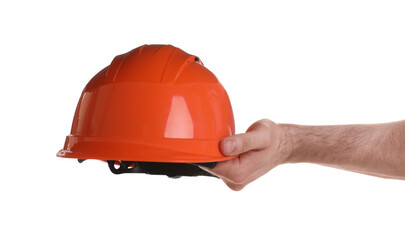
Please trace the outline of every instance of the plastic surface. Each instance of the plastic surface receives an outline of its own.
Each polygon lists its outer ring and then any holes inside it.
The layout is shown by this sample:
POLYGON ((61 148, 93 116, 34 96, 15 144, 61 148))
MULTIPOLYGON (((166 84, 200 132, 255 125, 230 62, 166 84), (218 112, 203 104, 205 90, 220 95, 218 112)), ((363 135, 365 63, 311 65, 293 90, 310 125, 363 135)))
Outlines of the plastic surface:
POLYGON ((58 152, 56 156, 69 158, 155 162, 192 163, 221 161, 233 158, 222 155, 219 149, 219 142, 222 138, 234 134, 234 121, 232 109, 227 93, 213 73, 203 66, 202 62, 198 58, 170 45, 144 45, 125 54, 115 57, 111 64, 94 76, 82 92, 74 117, 71 132, 66 138, 64 148, 58 152))

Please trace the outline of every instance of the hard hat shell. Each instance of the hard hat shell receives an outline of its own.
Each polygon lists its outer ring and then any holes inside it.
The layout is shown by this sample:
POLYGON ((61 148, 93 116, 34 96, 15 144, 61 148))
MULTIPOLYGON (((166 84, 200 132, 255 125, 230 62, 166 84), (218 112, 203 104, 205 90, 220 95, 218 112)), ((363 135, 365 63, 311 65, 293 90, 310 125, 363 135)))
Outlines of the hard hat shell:
POLYGON ((170 45, 144 45, 126 53, 115 57, 111 64, 95 75, 83 90, 74 117, 71 132, 66 138, 64 148, 56 154, 60 157, 86 159, 136 161, 149 162, 198 163, 222 161, 233 158, 222 155, 219 149, 219 141, 226 136, 233 135, 235 131, 233 114, 230 101, 225 90, 213 73, 208 70, 197 57, 170 45))

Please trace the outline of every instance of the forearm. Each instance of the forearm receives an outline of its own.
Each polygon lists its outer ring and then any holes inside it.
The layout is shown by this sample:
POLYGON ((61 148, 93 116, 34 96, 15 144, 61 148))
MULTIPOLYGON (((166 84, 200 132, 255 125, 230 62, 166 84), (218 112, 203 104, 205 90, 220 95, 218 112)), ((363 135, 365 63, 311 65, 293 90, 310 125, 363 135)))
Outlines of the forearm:
POLYGON ((405 179, 405 121, 382 124, 360 125, 315 126, 306 126, 286 124, 281 124, 281 126, 286 132, 287 140, 287 146, 290 150, 285 161, 287 163, 294 163, 301 162, 314 163, 337 168, 383 177, 405 179))

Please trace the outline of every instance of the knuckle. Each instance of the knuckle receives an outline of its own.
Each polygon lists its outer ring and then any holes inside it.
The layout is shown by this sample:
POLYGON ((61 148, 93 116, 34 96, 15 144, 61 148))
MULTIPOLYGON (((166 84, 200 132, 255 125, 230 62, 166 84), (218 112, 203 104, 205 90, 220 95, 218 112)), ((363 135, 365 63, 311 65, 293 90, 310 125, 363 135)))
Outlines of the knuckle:
POLYGON ((274 122, 268 119, 263 119, 261 120, 260 120, 257 122, 260 127, 265 129, 270 130, 275 124, 274 122))
POLYGON ((245 150, 248 149, 251 144, 252 144, 251 139, 249 136, 245 135, 244 136, 242 139, 241 144, 241 148, 243 152, 247 151, 245 150))
POLYGON ((277 124, 270 120, 266 119, 265 119, 263 120, 262 121, 261 127, 262 131, 262 138, 267 144, 268 146, 272 140, 274 136, 277 132, 277 124))

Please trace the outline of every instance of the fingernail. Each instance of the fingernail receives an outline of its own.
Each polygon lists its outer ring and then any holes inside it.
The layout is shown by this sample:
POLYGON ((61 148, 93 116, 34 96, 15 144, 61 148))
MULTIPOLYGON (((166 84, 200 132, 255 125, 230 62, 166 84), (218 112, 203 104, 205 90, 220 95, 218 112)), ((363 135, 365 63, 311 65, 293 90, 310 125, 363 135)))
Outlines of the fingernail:
POLYGON ((226 155, 232 155, 233 151, 234 153, 235 148, 235 144, 233 140, 229 139, 230 140, 226 140, 224 145, 225 149, 224 150, 226 155))

